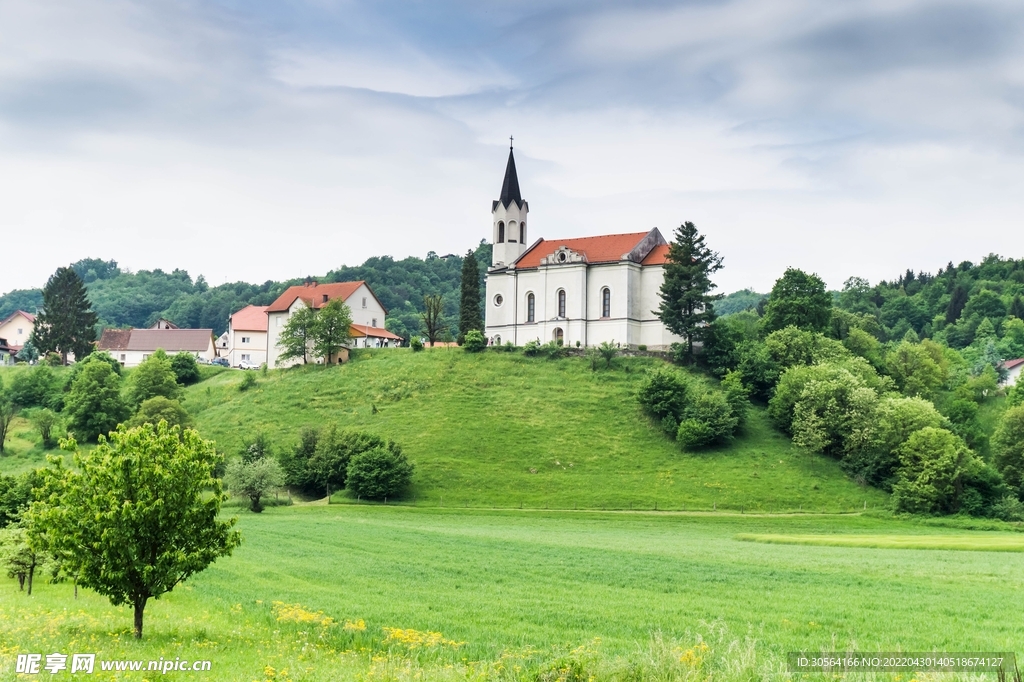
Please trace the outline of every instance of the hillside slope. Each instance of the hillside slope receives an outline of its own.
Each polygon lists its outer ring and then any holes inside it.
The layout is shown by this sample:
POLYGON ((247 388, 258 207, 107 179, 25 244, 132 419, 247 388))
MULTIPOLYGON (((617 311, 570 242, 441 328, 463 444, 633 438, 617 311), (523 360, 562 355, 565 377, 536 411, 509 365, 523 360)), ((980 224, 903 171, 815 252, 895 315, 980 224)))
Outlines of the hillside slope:
POLYGON ((301 427, 333 424, 372 431, 397 440, 417 467, 410 502, 420 505, 471 506, 578 508, 705 508, 761 510, 848 510, 885 505, 885 495, 847 480, 834 462, 801 452, 769 427, 763 413, 754 410, 745 434, 728 447, 700 453, 685 453, 639 415, 633 395, 644 369, 660 361, 648 358, 616 358, 615 368, 591 371, 588 362, 575 358, 553 360, 501 353, 468 354, 459 349, 436 349, 414 354, 406 348, 364 352, 345 367, 305 367, 268 373, 254 390, 239 392, 242 371, 226 372, 189 389, 186 402, 201 433, 229 455, 237 453, 243 441, 262 429, 280 451, 294 447, 301 427))

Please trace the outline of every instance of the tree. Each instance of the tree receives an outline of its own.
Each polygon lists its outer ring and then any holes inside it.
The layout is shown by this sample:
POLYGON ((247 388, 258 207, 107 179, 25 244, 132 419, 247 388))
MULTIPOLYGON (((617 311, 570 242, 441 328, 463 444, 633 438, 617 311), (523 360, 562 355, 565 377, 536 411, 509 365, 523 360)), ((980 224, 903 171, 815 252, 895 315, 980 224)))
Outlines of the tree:
POLYGON ((311 338, 315 355, 324 359, 325 364, 330 364, 333 357, 338 354, 350 337, 350 328, 352 323, 350 308, 340 299, 333 299, 323 306, 317 314, 315 324, 313 325, 311 338))
POLYGON ((965 479, 977 473, 981 464, 977 457, 958 436, 944 429, 931 427, 926 427, 912 434, 901 447, 899 453, 901 464, 893 490, 893 503, 896 511, 922 514, 951 513, 958 511, 964 490, 965 479))
POLYGON ((60 354, 62 363, 67 365, 69 352, 77 358, 83 358, 91 352, 98 316, 92 311, 83 282, 72 268, 64 267, 59 269, 50 277, 43 290, 43 308, 38 314, 30 340, 40 353, 56 352, 60 354))
POLYGON ((40 356, 39 352, 36 347, 32 342, 30 337, 15 356, 16 360, 30 364, 36 362, 40 356))
POLYGON ((333 425, 320 434, 314 454, 308 461, 309 478, 316 483, 320 491, 325 492, 329 500, 332 489, 337 490, 346 486, 348 466, 352 458, 361 453, 377 448, 399 448, 393 441, 388 441, 376 435, 352 430, 340 430, 333 425))
POLYGON ((191 428, 193 424, 192 418, 179 401, 162 396, 155 396, 144 401, 136 413, 127 423, 131 427, 140 426, 146 423, 156 425, 163 421, 172 427, 178 427, 182 429, 191 428))
POLYGON ((414 468, 397 444, 389 443, 387 447, 377 447, 354 455, 349 462, 347 470, 347 488, 359 497, 376 500, 399 496, 409 485, 414 468))
POLYGON ((717 443, 724 442, 732 438, 739 422, 731 407, 729 402, 721 392, 708 389, 705 387, 689 397, 675 437, 683 449, 698 449, 717 443))
POLYGON ((619 351, 619 349, 615 346, 614 341, 611 342, 605 341, 598 346, 598 351, 601 357, 605 360, 607 368, 610 368, 612 361, 619 351))
POLYGON ((34 576, 37 570, 46 560, 45 554, 37 549, 32 543, 23 522, 18 522, 0 530, 0 566, 5 570, 8 577, 18 579, 20 589, 25 589, 27 583, 27 595, 32 594, 34 576))
POLYGON ((264 508, 261 501, 264 496, 283 485, 285 481, 284 473, 279 463, 273 458, 265 457, 248 462, 240 459, 233 460, 228 466, 225 474, 224 481, 229 491, 240 496, 247 497, 250 501, 250 511, 257 513, 262 512, 264 508))
POLYGON ((83 362, 76 365, 78 372, 65 399, 65 413, 69 415, 70 426, 76 437, 89 441, 95 441, 99 435, 104 434, 116 428, 119 423, 128 417, 128 410, 121 398, 120 379, 108 363, 91 355, 83 362))
POLYGON ((285 474, 285 484, 298 487, 305 492, 311 492, 316 486, 316 482, 308 466, 310 460, 316 452, 320 438, 320 430, 315 427, 302 427, 299 436, 299 442, 291 453, 285 453, 280 460, 285 474))
POLYGON ((60 380, 52 368, 46 365, 39 365, 31 370, 17 374, 12 380, 9 390, 9 398, 20 408, 44 407, 55 407, 59 405, 61 389, 60 380))
POLYGON ((1024 499, 1024 405, 1018 405, 1006 410, 1003 414, 992 438, 992 445, 994 454, 993 463, 997 469, 1002 475, 1006 483, 1020 499, 1024 499))
POLYGON ((722 296, 709 293, 717 286, 711 281, 711 276, 722 268, 722 258, 706 246, 705 239, 692 222, 687 221, 675 230, 674 241, 670 244, 664 271, 664 279, 660 290, 661 304, 656 314, 670 331, 686 339, 688 357, 692 360, 694 341, 703 338, 703 327, 716 319, 713 303, 722 296))
POLYGON ((867 425, 855 430, 847 439, 846 453, 841 464, 843 469, 858 479, 872 485, 891 490, 899 463, 899 449, 914 432, 926 427, 942 427, 945 420, 932 403, 921 398, 888 396, 880 400, 867 425))
POLYGON ((55 444, 54 437, 54 433, 60 423, 60 417, 51 410, 45 408, 41 408, 32 412, 30 420, 40 434, 41 442, 44 448, 52 448, 55 444))
POLYGON ((808 274, 796 268, 787 268, 783 276, 775 282, 767 304, 762 322, 764 332, 769 333, 792 325, 801 329, 817 332, 824 332, 831 320, 832 300, 825 287, 824 280, 813 274, 808 274))
POLYGON ((1009 310, 1009 314, 1018 319, 1024 320, 1024 301, 1020 295, 1015 295, 1011 303, 1009 310))
POLYGON ((946 324, 953 324, 960 318, 961 314, 969 299, 969 291, 961 284, 957 284, 952 292, 951 297, 946 309, 945 320, 946 324))
POLYGON ((931 398, 946 380, 945 370, 932 356, 926 347, 904 340, 886 355, 885 362, 886 368, 895 381, 899 389, 904 395, 931 398))
POLYGON ((159 396, 172 400, 176 399, 181 391, 171 361, 162 349, 157 349, 153 354, 142 362, 130 376, 127 399, 128 404, 134 409, 138 409, 142 403, 151 398, 159 396))
POLYGON ((236 520, 219 521, 220 504, 227 498, 213 472, 220 460, 212 442, 202 440, 195 430, 179 432, 163 423, 132 428, 120 427, 90 452, 79 451, 73 437, 62 441, 63 448, 74 453, 74 469, 65 468, 60 458, 51 458, 51 468, 44 470, 46 497, 32 505, 28 514, 30 537, 35 537, 60 558, 67 573, 79 576, 79 583, 109 598, 114 605, 130 604, 134 610, 134 637, 142 637, 144 609, 149 601, 173 590, 175 586, 209 566, 216 558, 228 555, 241 542, 239 532, 231 530, 236 520))
POLYGON ((180 352, 171 357, 171 367, 179 384, 187 386, 195 383, 199 381, 201 377, 198 364, 194 355, 187 352, 180 352))
POLYGON ((424 296, 424 311, 421 316, 424 333, 425 333, 431 346, 440 338, 444 328, 443 309, 443 300, 441 296, 436 294, 424 296))
POLYGON ((17 405, 12 401, 7 393, 3 389, 3 384, 2 377, 0 377, 0 454, 4 454, 5 450, 5 444, 11 424, 18 411, 17 405))
POLYGON ((307 363, 309 350, 314 336, 314 330, 317 323, 317 314, 315 310, 306 306, 302 306, 290 315, 280 334, 277 346, 283 350, 279 357, 283 360, 302 357, 303 365, 307 363))
POLYGON ((459 315, 459 332, 458 341, 461 345, 469 331, 474 330, 482 332, 484 328, 480 306, 480 277, 478 264, 473 251, 469 250, 464 258, 461 273, 461 293, 459 315))
POLYGON ((648 373, 641 381, 637 396, 642 411, 669 434, 675 435, 687 403, 691 385, 676 372, 661 368, 656 368, 648 373))

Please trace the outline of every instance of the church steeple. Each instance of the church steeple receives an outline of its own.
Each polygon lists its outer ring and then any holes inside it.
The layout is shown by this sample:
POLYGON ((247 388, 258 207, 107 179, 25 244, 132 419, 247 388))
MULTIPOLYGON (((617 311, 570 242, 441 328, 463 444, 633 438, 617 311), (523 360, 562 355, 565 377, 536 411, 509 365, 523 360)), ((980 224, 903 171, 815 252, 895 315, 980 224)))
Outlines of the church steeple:
POLYGON ((526 251, 527 237, 526 219, 529 210, 528 203, 522 199, 510 137, 510 150, 506 167, 500 198, 492 203, 492 267, 502 267, 510 264, 526 251))

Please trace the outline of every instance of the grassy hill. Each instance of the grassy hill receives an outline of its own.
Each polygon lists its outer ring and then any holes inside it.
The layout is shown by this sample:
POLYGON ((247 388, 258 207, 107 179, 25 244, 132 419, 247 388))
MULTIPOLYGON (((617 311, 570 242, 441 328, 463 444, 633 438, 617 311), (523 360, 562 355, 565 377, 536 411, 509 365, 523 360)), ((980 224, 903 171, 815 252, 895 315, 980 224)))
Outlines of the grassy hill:
POLYGON ((201 433, 231 455, 258 430, 266 433, 279 450, 294 448, 301 427, 335 425, 369 430, 398 441, 417 467, 409 503, 432 506, 622 509, 712 509, 845 511, 885 505, 885 494, 849 482, 833 462, 801 452, 769 426, 761 410, 753 411, 746 432, 729 447, 698 453, 684 452, 640 415, 633 395, 644 370, 661 360, 650 358, 617 358, 612 369, 591 370, 587 361, 578 358, 550 359, 500 353, 469 354, 459 349, 435 349, 416 354, 404 348, 361 352, 353 362, 341 367, 308 366, 261 375, 258 387, 241 393, 242 372, 229 371, 188 389, 186 401, 201 433))

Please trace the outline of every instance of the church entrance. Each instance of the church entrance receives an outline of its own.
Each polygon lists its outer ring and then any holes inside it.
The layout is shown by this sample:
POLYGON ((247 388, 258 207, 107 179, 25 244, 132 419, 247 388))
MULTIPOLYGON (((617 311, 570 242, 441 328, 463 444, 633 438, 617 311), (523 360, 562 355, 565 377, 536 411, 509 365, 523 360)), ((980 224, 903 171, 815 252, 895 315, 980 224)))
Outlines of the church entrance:
POLYGON ((562 328, 558 327, 554 329, 553 336, 553 341, 558 345, 564 345, 564 333, 562 328))

